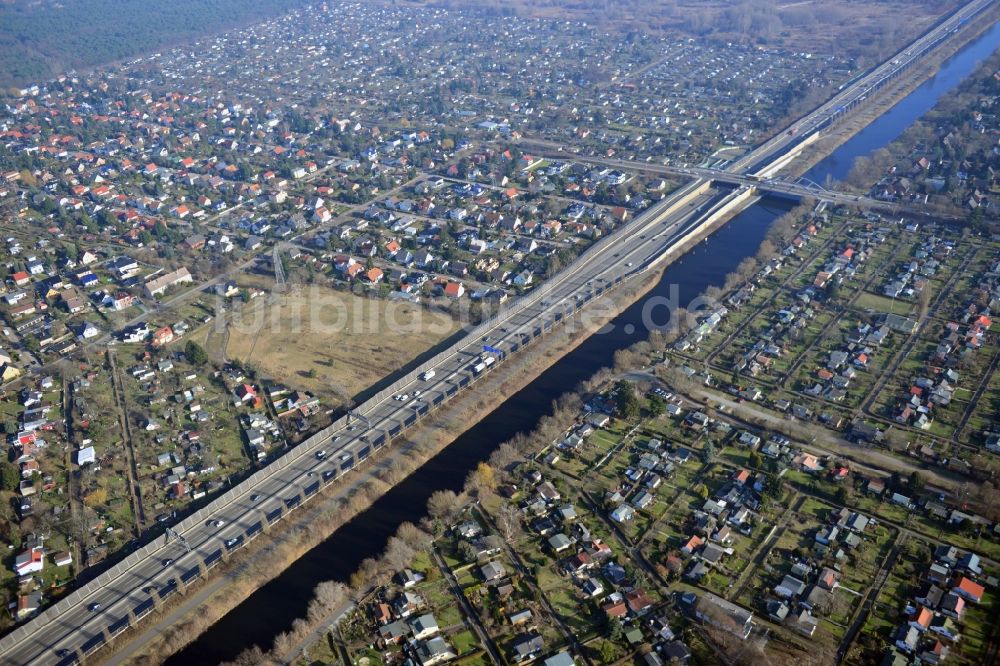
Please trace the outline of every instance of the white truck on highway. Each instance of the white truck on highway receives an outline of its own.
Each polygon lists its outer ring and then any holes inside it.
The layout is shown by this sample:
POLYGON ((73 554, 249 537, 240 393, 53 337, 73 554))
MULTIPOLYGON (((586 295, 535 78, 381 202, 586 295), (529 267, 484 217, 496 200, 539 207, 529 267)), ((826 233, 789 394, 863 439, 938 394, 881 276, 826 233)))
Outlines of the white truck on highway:
POLYGON ((496 358, 490 355, 483 355, 478 358, 471 368, 474 375, 478 375, 496 362, 496 358))
POLYGON ((419 380, 426 381, 431 379, 436 375, 435 370, 431 369, 424 372, 419 376, 419 380))

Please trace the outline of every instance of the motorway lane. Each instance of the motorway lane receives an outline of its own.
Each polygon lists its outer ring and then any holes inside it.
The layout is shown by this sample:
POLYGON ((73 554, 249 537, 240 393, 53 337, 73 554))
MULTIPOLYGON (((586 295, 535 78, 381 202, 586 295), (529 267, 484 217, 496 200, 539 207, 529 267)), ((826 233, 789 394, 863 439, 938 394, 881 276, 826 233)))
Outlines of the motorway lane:
MULTIPOLYGON (((332 471, 345 453, 351 452, 353 465, 361 464, 356 458, 371 446, 362 438, 369 430, 349 426, 314 442, 289 466, 276 472, 252 489, 248 483, 240 497, 217 514, 227 524, 218 529, 209 523, 189 528, 183 532, 192 549, 189 553, 177 542, 164 546, 60 616, 37 622, 30 636, 5 651, 4 663, 73 663, 75 655, 59 660, 57 650, 76 650, 95 645, 106 628, 121 628, 123 618, 149 604, 150 596, 142 588, 154 583, 160 586, 158 596, 172 589, 166 581, 180 577, 226 548, 226 539, 247 538, 247 530, 265 522, 267 513, 290 511, 288 500, 297 496, 301 504, 305 489, 324 482, 322 471, 332 471), (314 457, 316 450, 331 447, 323 461, 314 457), (249 495, 260 493, 261 499, 252 503, 249 495), (101 610, 86 610, 97 602, 101 610), (173 560, 169 566, 162 565, 165 557, 173 560)), ((664 221, 658 212, 670 204, 660 203, 618 235, 620 250, 612 256, 609 245, 580 259, 555 278, 546 299, 499 321, 486 337, 508 345, 525 335, 534 336, 538 320, 566 306, 562 304, 593 291, 601 279, 610 283, 629 272, 627 263, 640 265, 657 255, 697 221, 697 210, 712 197, 704 195, 664 221), (671 235, 661 244, 637 237, 648 234, 671 235)), ((784 132, 728 166, 734 173, 811 133, 839 112, 838 108, 861 100, 875 85, 922 55, 925 46, 940 40, 992 1, 974 0, 891 60, 884 63, 797 123, 796 137, 784 132)), ((410 393, 419 386, 438 395, 454 388, 456 382, 473 382, 469 365, 482 349, 482 340, 466 340, 446 358, 430 382, 411 379, 400 391, 410 393)), ((361 408, 371 425, 378 426, 389 440, 388 432, 415 416, 413 406, 387 397, 361 408)))
MULTIPOLYGON (((871 208, 905 208, 905 205, 842 192, 825 190, 821 191, 808 186, 775 178, 760 179, 704 167, 679 167, 639 161, 611 158, 571 156, 573 160, 593 164, 598 164, 632 172, 644 172, 670 176, 680 176, 756 188, 764 193, 770 192, 798 197, 816 197, 837 204, 849 204, 871 208)), ((565 152, 565 147, 554 142, 533 140, 528 143, 551 147, 560 152, 565 152)))
POLYGON ((786 130, 727 166, 726 170, 734 173, 753 168, 759 172, 763 167, 756 162, 793 143, 801 140, 838 114, 841 108, 863 100, 867 95, 876 91, 878 86, 890 77, 922 58, 924 54, 993 2, 995 0, 973 0, 958 10, 929 32, 915 40, 860 79, 843 90, 809 114, 792 125, 799 130, 792 136, 786 130))
MULTIPOLYGON (((380 430, 385 433, 415 416, 413 406, 385 397, 360 408, 374 428, 347 427, 331 433, 308 446, 293 463, 251 488, 249 483, 240 497, 216 514, 227 523, 219 528, 208 523, 191 527, 183 532, 193 550, 188 552, 176 541, 141 561, 109 585, 93 593, 74 608, 45 624, 40 623, 28 640, 20 641, 3 655, 5 663, 53 663, 59 661, 55 649, 78 649, 138 608, 148 603, 149 595, 142 588, 154 582, 165 592, 168 578, 178 578, 226 548, 225 540, 247 536, 247 530, 266 520, 265 515, 280 510, 283 514, 289 511, 288 500, 303 495, 305 489, 323 481, 322 471, 332 471, 344 454, 350 452, 355 467, 360 452, 371 447, 362 436, 380 430), (328 451, 325 460, 316 459, 315 452, 321 448, 328 451), (96 602, 101 604, 100 611, 91 612, 85 608, 96 602), (250 501, 250 494, 261 494, 257 502, 250 501), (168 567, 162 564, 163 558, 174 559, 168 567)), ((599 281, 612 282, 629 272, 628 263, 640 266, 666 249, 667 245, 697 223, 698 209, 712 197, 706 194, 663 221, 658 212, 668 205, 660 203, 618 235, 619 252, 610 254, 611 245, 578 261, 554 279, 545 299, 500 320, 486 336, 485 343, 496 337, 497 345, 516 343, 522 334, 534 337, 540 321, 565 308, 565 303, 593 291, 599 281), (639 236, 669 234, 662 244, 639 236)), ((992 0, 974 0, 892 60, 886 62, 797 123, 797 137, 784 132, 727 167, 731 171, 742 171, 753 163, 808 135, 838 112, 838 108, 860 100, 889 75, 919 57, 924 46, 942 38, 992 0)), ((469 366, 481 351, 484 340, 465 340, 436 368, 437 375, 426 383, 413 378, 400 389, 410 394, 415 388, 440 394, 459 382, 474 382, 469 366)))
MULTIPOLYGON (((514 344, 521 345, 521 336, 535 337, 535 330, 565 311, 569 304, 635 270, 656 257, 700 220, 702 207, 716 195, 711 190, 666 216, 662 215, 680 195, 670 197, 654 206, 617 235, 617 242, 584 256, 550 281, 552 285, 545 298, 521 310, 510 308, 482 338, 465 338, 435 367, 435 376, 425 382, 413 376, 398 391, 412 394, 417 389, 423 391, 419 401, 396 401, 390 395, 360 406, 371 427, 361 426, 361 418, 308 444, 289 465, 274 472, 254 487, 244 481, 244 490, 235 500, 204 521, 181 532, 192 550, 188 551, 177 539, 163 546, 111 582, 47 624, 39 623, 38 628, 3 654, 4 663, 74 663, 83 645, 96 649, 105 629, 123 629, 130 614, 145 613, 153 596, 168 596, 178 591, 168 580, 177 580, 227 549, 226 540, 242 538, 241 547, 249 540, 248 531, 268 524, 266 515, 280 510, 283 516, 291 510, 287 502, 296 497, 301 505, 306 488, 319 484, 319 488, 343 475, 341 456, 349 454, 352 469, 360 466, 359 455, 378 437, 415 418, 415 407, 430 410, 429 400, 457 392, 459 385, 470 386, 475 378, 470 368, 486 343, 512 353, 514 344), (101 604, 98 611, 86 610, 95 602, 101 604), (318 450, 327 452, 321 460, 315 455, 318 450), (212 523, 219 519, 226 521, 220 528, 212 523), (60 658, 63 649, 74 653, 60 658), (326 480, 323 472, 336 472, 326 480), (150 592, 144 590, 151 585, 158 586, 150 592)), ((681 190, 682 194, 701 184, 694 183, 681 190)))
MULTIPOLYGON (((756 173, 764 169, 758 162, 774 153, 802 140, 842 112, 841 108, 863 100, 869 94, 875 92, 875 87, 889 77, 920 59, 926 51, 996 0, 972 0, 949 17, 936 28, 913 42, 808 114, 791 125, 797 130, 794 135, 788 134, 789 130, 783 131, 726 166, 724 171, 735 177, 746 176, 752 168, 756 173)), ((669 174, 694 175, 710 180, 716 178, 723 180, 717 170, 694 167, 673 167, 649 163, 579 156, 573 154, 562 144, 550 140, 526 138, 523 143, 530 145, 548 146, 566 154, 566 158, 633 170, 637 169, 669 174)), ((797 194, 814 195, 813 191, 790 184, 784 191, 797 194)), ((846 203, 853 199, 848 195, 839 195, 846 203)), ((871 204, 884 204, 884 202, 862 201, 871 204)))
MULTIPOLYGON (((284 513, 289 510, 286 500, 303 495, 305 488, 313 486, 323 471, 330 471, 340 464, 340 456, 349 451, 356 459, 358 452, 371 447, 361 437, 369 430, 350 426, 312 445, 310 453, 329 446, 327 461, 303 457, 253 490, 262 496, 258 503, 249 502, 249 490, 219 515, 228 523, 219 529, 206 524, 184 532, 193 550, 188 554, 178 542, 159 550, 158 558, 172 558, 172 565, 158 569, 144 561, 108 587, 87 597, 86 604, 101 603, 101 610, 82 617, 78 606, 75 621, 60 617, 64 630, 56 642, 48 630, 40 644, 17 645, 17 654, 38 650, 31 658, 43 658, 50 646, 72 650, 147 601, 148 596, 142 589, 154 582, 165 589, 168 578, 177 578, 225 547, 225 540, 246 537, 246 531, 279 509, 284 513)), ((494 345, 520 344, 521 336, 533 336, 539 320, 561 308, 553 305, 582 297, 603 279, 607 283, 628 272, 627 263, 639 265, 663 251, 671 240, 678 237, 698 220, 695 212, 712 197, 705 194, 667 222, 659 219, 658 209, 666 208, 670 200, 655 206, 620 235, 621 250, 613 255, 606 251, 582 257, 554 280, 554 286, 547 298, 517 313, 484 340, 466 340, 443 361, 432 380, 424 383, 414 377, 399 390, 410 394, 417 389, 427 392, 422 402, 402 404, 388 397, 359 409, 389 440, 389 431, 398 426, 401 430, 414 415, 414 406, 430 410, 426 395, 443 395, 458 382, 473 382, 469 366, 482 350, 482 343, 495 339, 494 345), (649 234, 671 236, 654 245, 636 237, 649 234)), ((799 122, 800 136, 779 135, 729 166, 733 172, 804 136, 835 113, 837 108, 868 93, 873 82, 906 63, 886 62, 799 122)), ((965 7, 906 51, 915 59, 921 46, 954 28, 963 18, 989 2, 980 0, 965 7)))

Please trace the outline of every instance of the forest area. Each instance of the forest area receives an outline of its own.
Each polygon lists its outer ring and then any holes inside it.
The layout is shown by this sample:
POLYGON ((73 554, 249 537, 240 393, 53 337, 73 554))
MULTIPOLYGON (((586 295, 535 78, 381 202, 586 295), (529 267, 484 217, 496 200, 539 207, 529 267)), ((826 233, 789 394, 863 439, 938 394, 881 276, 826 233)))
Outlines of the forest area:
POLYGON ((73 0, 66 2, 14 2, 0 5, 0 88, 36 83, 73 69, 83 69, 119 61, 258 21, 307 3, 303 0, 172 0, 166 3, 149 0, 73 0))

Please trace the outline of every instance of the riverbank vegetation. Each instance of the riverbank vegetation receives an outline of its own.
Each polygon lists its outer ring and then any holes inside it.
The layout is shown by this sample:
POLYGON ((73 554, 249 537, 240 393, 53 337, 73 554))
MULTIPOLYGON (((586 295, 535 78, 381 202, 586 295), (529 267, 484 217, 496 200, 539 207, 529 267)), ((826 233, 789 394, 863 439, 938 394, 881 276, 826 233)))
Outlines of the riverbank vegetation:
POLYGON ((1000 63, 1000 51, 996 51, 951 93, 941 98, 935 106, 886 147, 869 156, 857 158, 848 178, 849 184, 882 199, 903 202, 927 202, 937 208, 956 214, 968 214, 970 226, 981 230, 987 222, 997 218, 994 210, 1000 199, 1000 157, 995 149, 995 136, 1000 130, 1000 117, 997 100, 1000 95, 1000 79, 996 76, 1000 63))
MULTIPOLYGON (((958 487, 945 471, 928 470, 889 440, 889 454, 849 444, 838 425, 798 413, 797 419, 783 418, 779 399, 757 397, 754 384, 766 385, 772 376, 722 376, 716 364, 704 363, 705 373, 697 372, 676 348, 694 330, 688 325, 655 335, 616 355, 614 368, 604 369, 555 404, 553 416, 540 421, 536 430, 504 443, 469 478, 462 493, 443 491, 432 496, 423 527, 441 561, 414 553, 413 567, 456 577, 455 601, 472 605, 465 622, 482 627, 488 643, 479 647, 508 655, 520 633, 496 619, 522 606, 529 607, 548 654, 569 649, 585 663, 607 663, 665 645, 629 612, 623 626, 601 619, 614 606, 587 595, 595 583, 608 590, 609 575, 570 570, 580 553, 602 552, 603 544, 624 559, 627 589, 642 589, 654 620, 668 591, 680 601, 665 618, 690 649, 721 652, 729 663, 833 663, 834 654, 849 655, 850 664, 877 660, 919 588, 911 581, 943 543, 997 558, 1000 545, 970 519, 965 526, 947 523, 928 510, 940 489, 958 487), (723 628, 691 622, 683 595, 709 593, 756 613, 754 623, 769 639, 737 640, 723 628), (504 546, 487 560, 501 562, 511 578, 513 602, 478 579, 476 553, 463 545, 469 520, 481 526, 504 546), (752 496, 748 521, 725 535, 696 527, 712 500, 721 497, 738 506, 752 496), (807 609, 773 591, 790 580, 812 580, 820 577, 807 609), (877 483, 916 502, 909 512, 872 487, 877 483), (565 552, 552 540, 561 532, 574 544, 565 552), (856 529, 854 516, 875 517, 870 526, 856 529), (837 539, 838 554, 820 542, 837 539), (836 582, 824 592, 823 575, 836 582), (862 604, 867 594, 879 604, 862 604), (650 399, 635 401, 640 390, 650 399), (627 516, 619 507, 636 507, 627 516)), ((837 254, 849 226, 838 220, 859 221, 849 210, 821 220, 816 208, 802 207, 777 222, 758 256, 727 279, 720 301, 753 287, 750 300, 704 347, 725 346, 786 287, 811 283, 811 266, 823 266, 829 250, 837 254), (813 236, 806 255, 774 270, 777 254, 767 246, 788 244, 791 237, 813 236)), ((990 649, 992 602, 969 609, 962 622, 965 639, 950 653, 953 663, 977 664, 990 649)), ((373 584, 386 599, 401 592, 389 578, 400 571, 406 549, 390 544, 382 558, 366 561, 351 580, 352 585, 373 584)), ((370 641, 374 603, 361 602, 350 631, 330 634, 320 651, 332 648, 358 658, 359 644, 370 641)), ((965 508, 993 520, 998 514, 995 488, 987 482, 980 493, 961 491, 965 508)), ((316 632, 317 625, 301 625, 292 637, 279 639, 270 658, 282 662, 297 659, 301 636, 316 632)), ((844 305, 845 293, 829 288, 811 306, 822 309, 821 300, 844 305)), ((368 658, 392 658, 396 648, 383 643, 368 658)), ((922 305, 933 318, 941 304, 935 297, 922 305)), ((306 650, 313 663, 330 663, 317 652, 306 650)), ((787 393, 800 407, 803 395, 787 393)), ((867 267, 857 273, 864 283, 867 267)), ((969 452, 957 446, 956 457, 969 452)))
MULTIPOLYGON (((525 354, 515 356, 492 372, 490 378, 497 388, 491 392, 461 393, 446 411, 437 413, 409 435, 406 441, 385 450, 387 456, 373 458, 374 468, 369 476, 353 478, 351 484, 331 486, 321 500, 306 505, 302 514, 279 531, 261 536, 237 554, 217 583, 197 582, 186 594, 164 607, 165 612, 175 611, 184 602, 188 607, 163 626, 154 624, 143 632, 131 630, 112 646, 115 651, 127 652, 136 664, 154 664, 163 660, 163 656, 177 653, 250 595, 373 503, 380 496, 439 452, 506 399, 528 384, 550 365, 589 336, 656 283, 658 274, 650 274, 642 280, 624 285, 594 303, 594 316, 588 319, 588 327, 558 328, 525 354)), ((362 580, 354 576, 352 588, 363 589, 362 580)), ((360 571, 370 571, 371 564, 361 563, 360 571)))
MULTIPOLYGON (((284 569, 275 562, 291 562, 319 543, 384 492, 386 488, 401 480, 502 400, 527 384, 545 368, 590 334, 576 327, 563 342, 564 328, 555 336, 550 336, 528 357, 516 357, 498 369, 501 374, 494 378, 501 383, 493 398, 465 395, 441 418, 426 426, 407 443, 400 454, 379 465, 378 482, 373 480, 359 487, 342 490, 338 501, 327 501, 281 537, 277 549, 265 548, 267 564, 258 566, 262 559, 255 556, 249 569, 241 572, 239 580, 211 597, 211 611, 188 613, 184 619, 164 631, 155 633, 156 639, 142 650, 145 655, 168 654, 178 651, 251 593, 284 569)), ((556 403, 553 415, 541 419, 534 433, 521 435, 502 445, 491 460, 494 467, 499 467, 537 446, 538 441, 556 436, 579 403, 576 398, 567 397, 556 403)), ((673 317, 680 324, 672 330, 652 332, 650 338, 616 354, 614 368, 601 370, 579 388, 584 391, 598 390, 612 375, 647 355, 653 350, 666 348, 690 327, 683 309, 673 317)), ((591 326, 598 327, 653 286, 660 277, 653 272, 640 282, 631 283, 614 292, 613 308, 594 306, 603 316, 591 318, 591 326)), ((380 574, 381 561, 369 558, 350 579, 352 590, 366 590, 380 574)), ((274 643, 279 649, 294 644, 312 630, 301 617, 289 631, 281 633, 274 643)), ((762 248, 766 252, 790 233, 792 216, 786 216, 774 223, 762 248)), ((431 499, 431 513, 443 513, 442 505, 454 508, 464 502, 461 496, 445 493, 431 499)), ((727 287, 746 277, 761 260, 752 258, 726 279, 727 287)), ((256 658, 260 654, 255 649, 244 658, 256 658)), ((201 609, 207 609, 209 604, 202 602, 201 609)))

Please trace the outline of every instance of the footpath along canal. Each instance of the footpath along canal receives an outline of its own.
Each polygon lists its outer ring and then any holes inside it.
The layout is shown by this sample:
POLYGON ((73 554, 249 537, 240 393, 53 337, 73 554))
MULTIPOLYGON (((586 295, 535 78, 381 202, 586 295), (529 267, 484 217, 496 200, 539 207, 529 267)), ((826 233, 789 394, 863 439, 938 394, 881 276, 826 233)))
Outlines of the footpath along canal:
MULTIPOLYGON (((669 297, 674 288, 683 307, 710 286, 720 285, 745 257, 753 255, 771 223, 790 208, 788 202, 766 199, 743 212, 668 268, 655 288, 613 320, 610 331, 590 337, 514 395, 360 514, 219 620, 189 646, 166 661, 169 666, 216 663, 232 659, 253 643, 268 649, 276 635, 289 629, 296 618, 304 616, 316 584, 326 580, 346 580, 366 557, 377 556, 402 522, 419 522, 431 493, 443 489, 459 490, 470 471, 504 441, 518 433, 532 430, 542 416, 549 413, 552 400, 613 362, 614 353, 646 337, 642 314, 645 301, 655 296, 669 297)), ((807 178, 822 184, 826 179, 843 180, 855 159, 887 145, 972 72, 978 63, 993 52, 1000 40, 1000 24, 996 24, 947 60, 936 74, 806 173, 807 178)))
POLYGON ((748 209, 667 268, 657 286, 613 320, 607 332, 593 335, 552 365, 526 387, 509 397, 505 402, 357 516, 206 630, 197 640, 165 662, 171 666, 214 663, 229 660, 254 643, 268 649, 277 633, 288 630, 295 619, 304 616, 315 586, 324 580, 347 580, 365 558, 378 555, 402 522, 418 522, 424 516, 427 499, 438 489, 460 490, 468 474, 503 442, 520 432, 532 430, 542 416, 550 413, 552 401, 604 367, 612 365, 615 352, 647 337, 642 312, 646 300, 658 296, 669 298, 673 288, 684 307, 711 285, 718 285, 746 257, 754 254, 772 222, 791 207, 791 201, 765 200, 748 209))

